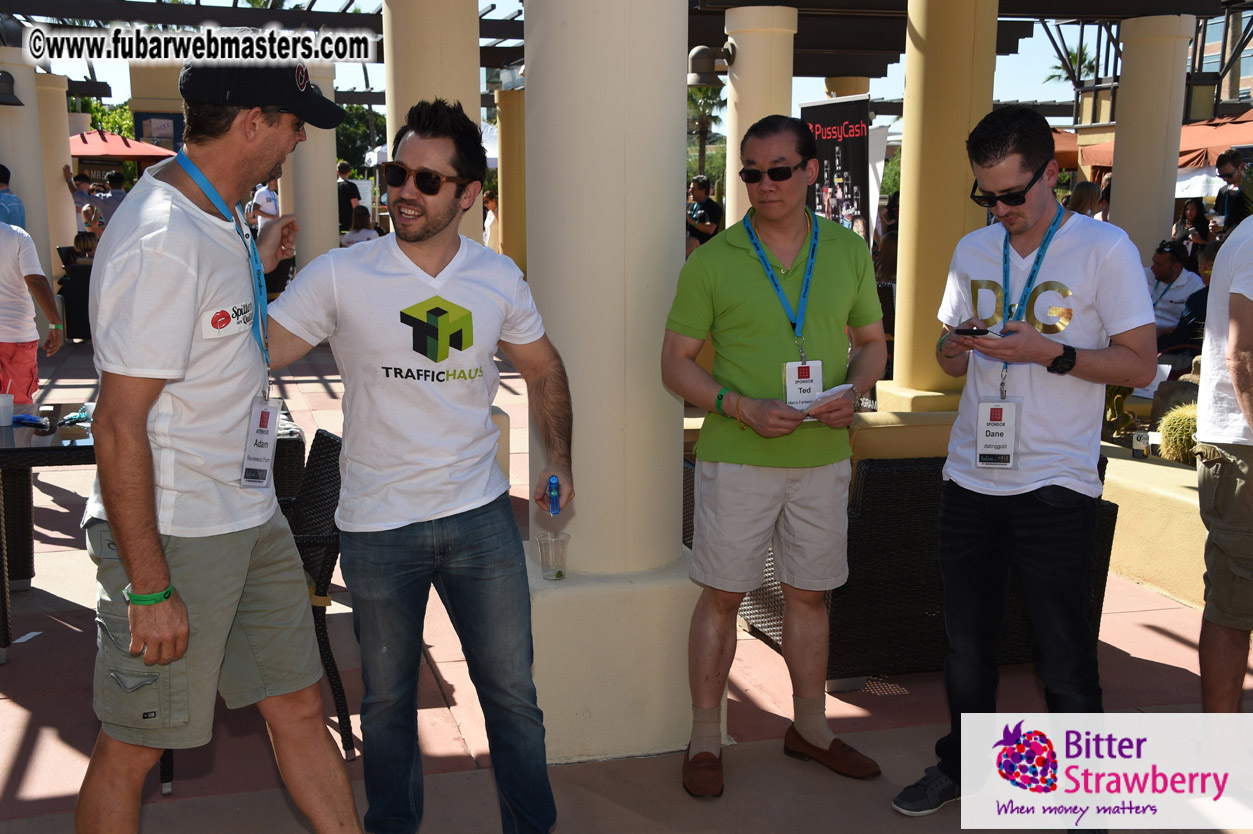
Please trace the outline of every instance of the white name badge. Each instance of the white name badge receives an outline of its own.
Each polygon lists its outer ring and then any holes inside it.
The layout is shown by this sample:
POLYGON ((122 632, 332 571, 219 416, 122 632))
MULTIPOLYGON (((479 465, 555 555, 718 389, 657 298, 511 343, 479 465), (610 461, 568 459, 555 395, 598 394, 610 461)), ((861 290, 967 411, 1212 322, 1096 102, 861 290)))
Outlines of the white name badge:
POLYGON ((822 362, 818 359, 805 362, 796 361, 783 363, 785 397, 787 405, 805 412, 823 389, 822 362))
POLYGON ((253 403, 246 443, 241 480, 242 487, 263 488, 270 486, 272 466, 276 446, 279 411, 278 405, 258 396, 253 403))
POLYGON ((976 464, 977 468, 1017 469, 1019 458, 1020 417, 1023 400, 1019 397, 980 399, 978 406, 976 426, 976 464))

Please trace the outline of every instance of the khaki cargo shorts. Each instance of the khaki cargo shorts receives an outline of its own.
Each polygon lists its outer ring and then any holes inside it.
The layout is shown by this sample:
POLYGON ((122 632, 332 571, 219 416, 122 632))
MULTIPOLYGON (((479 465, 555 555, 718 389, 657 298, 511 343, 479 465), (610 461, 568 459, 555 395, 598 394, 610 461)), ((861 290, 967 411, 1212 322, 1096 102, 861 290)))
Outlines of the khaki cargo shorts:
POLYGON ((1230 444, 1197 444, 1198 489, 1201 516, 1209 532, 1205 548, 1205 601, 1204 618, 1218 625, 1241 630, 1253 630, 1253 476, 1253 447, 1230 444))

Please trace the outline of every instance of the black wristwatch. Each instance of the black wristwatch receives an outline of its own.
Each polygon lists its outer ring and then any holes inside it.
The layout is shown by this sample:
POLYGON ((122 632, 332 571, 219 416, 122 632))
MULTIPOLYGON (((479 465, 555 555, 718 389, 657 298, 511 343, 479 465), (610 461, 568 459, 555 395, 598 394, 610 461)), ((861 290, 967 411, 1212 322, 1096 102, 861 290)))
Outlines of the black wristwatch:
POLYGON ((1074 368, 1077 356, 1076 351, 1071 345, 1062 345, 1062 354, 1054 359, 1047 369, 1049 373, 1061 375, 1067 374, 1074 368))

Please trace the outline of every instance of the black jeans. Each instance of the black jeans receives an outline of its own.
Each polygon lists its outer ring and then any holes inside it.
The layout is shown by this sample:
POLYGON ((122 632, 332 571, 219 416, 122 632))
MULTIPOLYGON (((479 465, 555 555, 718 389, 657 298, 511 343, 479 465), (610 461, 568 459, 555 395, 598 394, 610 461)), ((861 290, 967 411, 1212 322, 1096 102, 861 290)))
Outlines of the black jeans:
POLYGON ((1047 706, 1051 712, 1103 712, 1096 656, 1087 617, 1091 591, 1091 569, 1095 556, 1095 525, 1097 500, 1061 486, 1047 486, 1028 493, 1008 496, 983 495, 946 480, 943 486, 939 519, 939 565, 943 583, 945 625, 949 644, 945 665, 945 684, 950 710, 951 732, 935 744, 941 770, 954 781, 960 781, 960 714, 995 712, 999 673, 995 658, 1003 614, 1004 591, 1009 571, 1013 570, 1034 636, 1038 675, 1044 684, 1047 706))

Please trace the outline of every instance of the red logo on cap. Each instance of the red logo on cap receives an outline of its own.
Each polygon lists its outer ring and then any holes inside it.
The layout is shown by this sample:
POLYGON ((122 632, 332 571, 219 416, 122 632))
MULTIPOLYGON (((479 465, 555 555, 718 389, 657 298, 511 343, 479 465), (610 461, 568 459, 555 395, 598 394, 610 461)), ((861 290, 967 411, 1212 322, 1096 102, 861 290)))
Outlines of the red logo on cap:
POLYGON ((226 310, 221 310, 214 314, 211 320, 211 326, 215 329, 219 330, 227 326, 231 320, 230 314, 226 310))
POLYGON ((1001 407, 992 407, 990 410, 990 421, 995 422, 1001 422, 1003 419, 1003 411, 1001 407))
POLYGON ((803 365, 798 368, 798 379, 802 379, 806 380, 810 379, 810 369, 808 365, 803 365))
POLYGON ((303 63, 297 63, 295 71, 295 79, 297 87, 300 92, 304 92, 307 87, 309 79, 307 69, 303 63))

